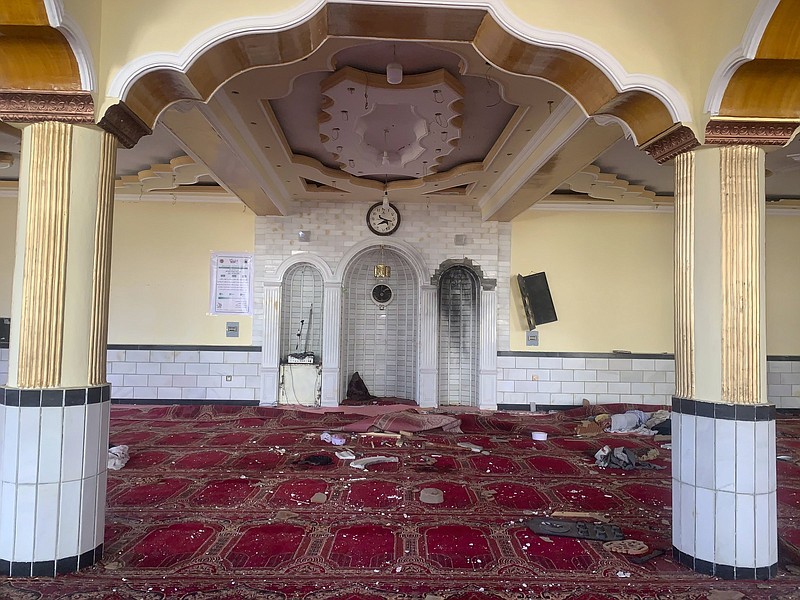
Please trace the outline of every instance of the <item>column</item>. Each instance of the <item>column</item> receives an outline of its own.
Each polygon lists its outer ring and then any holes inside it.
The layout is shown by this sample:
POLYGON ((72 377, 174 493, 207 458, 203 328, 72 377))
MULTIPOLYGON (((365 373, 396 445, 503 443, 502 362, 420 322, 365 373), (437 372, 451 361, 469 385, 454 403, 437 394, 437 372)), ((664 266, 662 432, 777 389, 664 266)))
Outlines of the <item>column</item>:
POLYGON ((418 388, 417 395, 420 407, 438 407, 438 290, 436 286, 430 285, 420 285, 420 328, 419 343, 418 388))
POLYGON ((497 289, 481 289, 480 296, 480 334, 479 381, 479 409, 484 410, 497 410, 497 289))
POLYGON ((260 405, 273 406, 277 405, 279 392, 280 356, 281 299, 282 293, 282 283, 278 282, 265 282, 264 287, 264 326, 262 346, 261 395, 260 405))
POLYGON ((775 575, 777 564, 777 535, 774 406, 767 404, 766 381, 764 274, 764 151, 754 146, 703 147, 676 157, 675 224, 675 334, 676 394, 673 400, 673 554, 678 561, 700 572, 728 579, 766 579, 775 575))
POLYGON ((41 122, 26 126, 23 132, 18 209, 16 253, 12 295, 12 312, 8 384, 0 390, 0 568, 0 574, 17 577, 52 576, 92 565, 102 557, 103 545, 110 392, 106 379, 106 352, 113 199, 113 182, 117 140, 111 135, 92 127, 58 122, 41 122))
POLYGON ((340 282, 326 282, 324 287, 323 306, 323 340, 322 363, 322 392, 321 405, 329 407, 338 406, 342 390, 340 378, 340 355, 341 305, 342 287, 340 282))

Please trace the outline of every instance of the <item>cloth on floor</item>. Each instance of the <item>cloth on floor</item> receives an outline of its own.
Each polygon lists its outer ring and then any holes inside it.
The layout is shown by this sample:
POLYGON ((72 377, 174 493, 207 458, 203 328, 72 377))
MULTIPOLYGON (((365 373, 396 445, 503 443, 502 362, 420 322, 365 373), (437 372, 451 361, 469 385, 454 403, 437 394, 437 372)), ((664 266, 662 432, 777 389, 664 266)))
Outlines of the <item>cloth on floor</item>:
POLYGON ((636 435, 655 435, 655 431, 649 428, 646 424, 652 417, 655 413, 649 413, 635 409, 617 414, 603 414, 595 416, 595 421, 601 425, 605 431, 612 433, 628 433, 636 435))
POLYGON ((632 470, 636 468, 643 469, 664 469, 665 467, 657 465, 641 460, 632 449, 624 447, 617 447, 612 450, 610 446, 606 445, 595 454, 596 465, 605 468, 617 468, 625 470, 632 470))
POLYGON ((120 470, 126 465, 129 459, 129 447, 126 445, 120 445, 109 448, 108 453, 107 468, 113 470, 120 470))
POLYGON ((655 429, 657 425, 658 425, 670 419, 671 415, 670 411, 664 410, 659 410, 652 413, 649 417, 644 424, 647 428, 651 429, 655 429))
POLYGON ((462 433, 460 426, 460 421, 457 417, 448 415, 424 413, 419 413, 413 410, 391 413, 368 418, 347 425, 342 428, 344 431, 355 432, 381 431, 394 432, 406 431, 411 432, 416 432, 440 429, 448 433, 462 433))
POLYGON ((375 397, 370 393, 365 383, 358 372, 354 372, 349 381, 346 395, 346 399, 352 402, 359 403, 367 403, 375 397))

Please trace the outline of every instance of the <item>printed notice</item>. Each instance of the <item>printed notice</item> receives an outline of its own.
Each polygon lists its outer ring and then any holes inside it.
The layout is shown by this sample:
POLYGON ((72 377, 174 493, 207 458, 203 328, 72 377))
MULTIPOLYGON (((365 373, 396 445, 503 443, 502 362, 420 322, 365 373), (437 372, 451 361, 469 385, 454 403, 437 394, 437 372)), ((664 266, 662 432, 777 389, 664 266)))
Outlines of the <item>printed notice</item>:
POLYGON ((212 257, 211 280, 211 314, 252 314, 253 288, 253 254, 246 254, 213 253, 212 257))

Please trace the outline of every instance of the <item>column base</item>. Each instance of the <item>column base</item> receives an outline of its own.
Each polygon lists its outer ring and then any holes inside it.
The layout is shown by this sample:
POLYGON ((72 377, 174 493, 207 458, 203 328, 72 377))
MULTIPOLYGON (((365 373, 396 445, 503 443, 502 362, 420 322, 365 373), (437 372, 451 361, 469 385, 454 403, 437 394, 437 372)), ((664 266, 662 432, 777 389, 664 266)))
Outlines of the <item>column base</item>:
POLYGON ((95 548, 79 555, 53 560, 30 562, 10 562, 0 558, 0 576, 7 576, 20 578, 37 577, 52 577, 76 572, 82 569, 92 566, 101 560, 103 556, 104 545, 100 544, 95 548))
POLYGON ((73 572, 91 566, 102 558, 105 521, 109 417, 110 413, 110 385, 80 388, 23 389, 0 386, 0 454, 3 459, 0 465, 0 576, 23 577, 52 576, 73 572))
POLYGON ((730 565, 723 565, 714 563, 694 557, 681 551, 673 546, 672 551, 673 557, 675 561, 702 574, 713 576, 728 580, 767 580, 773 577, 777 576, 778 564, 777 562, 767 567, 737 567, 730 565))
POLYGON ((673 397, 672 433, 673 555, 678 562, 699 572, 727 579, 768 579, 776 574, 778 558, 777 549, 777 511, 775 459, 775 408, 771 404, 737 405, 673 397))

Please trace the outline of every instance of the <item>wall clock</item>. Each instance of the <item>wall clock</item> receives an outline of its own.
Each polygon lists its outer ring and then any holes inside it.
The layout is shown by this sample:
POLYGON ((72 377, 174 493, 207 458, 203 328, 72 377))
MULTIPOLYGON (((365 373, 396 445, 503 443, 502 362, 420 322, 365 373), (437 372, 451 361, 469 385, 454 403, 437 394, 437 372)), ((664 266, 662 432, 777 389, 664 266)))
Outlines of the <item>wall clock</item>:
POLYGON ((387 284, 376 284, 371 291, 371 300, 382 309, 392 301, 393 297, 393 291, 387 284))
POLYGON ((385 208, 383 202, 377 202, 368 209, 366 217, 367 224, 370 230, 377 235, 384 236, 390 235, 398 229, 401 219, 400 214, 396 206, 390 203, 385 208))

